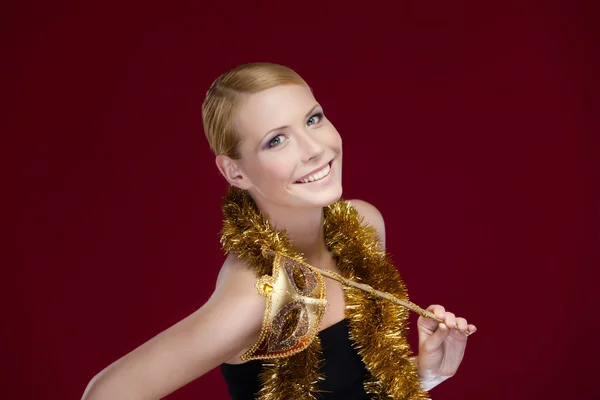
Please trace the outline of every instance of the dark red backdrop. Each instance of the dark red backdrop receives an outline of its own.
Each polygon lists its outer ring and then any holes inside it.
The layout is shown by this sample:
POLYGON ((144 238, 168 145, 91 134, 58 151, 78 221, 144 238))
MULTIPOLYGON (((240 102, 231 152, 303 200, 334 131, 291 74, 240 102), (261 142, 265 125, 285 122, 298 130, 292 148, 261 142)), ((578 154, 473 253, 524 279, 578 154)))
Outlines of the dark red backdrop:
MULTIPOLYGON (((253 2, 230 1, 221 6, 160 2, 140 5, 61 1, 48 4, 21 4, 4 14, 3 37, 7 42, 5 100, 2 143, 6 189, 9 262, 2 267, 8 277, 2 333, 3 353, 2 399, 78 399, 92 376, 114 360, 200 307, 210 294, 223 257, 219 248, 220 200, 226 187, 216 170, 202 132, 200 104, 209 85, 222 71, 244 62, 263 60, 287 64, 304 76, 345 140, 344 197, 362 198, 376 205, 386 217, 389 248, 414 300, 423 307, 437 302, 478 325, 458 375, 431 392, 437 399, 589 399, 595 361, 581 345, 592 338, 577 320, 590 312, 585 281, 580 280, 576 260, 578 182, 575 168, 579 133, 587 129, 582 115, 589 107, 585 81, 598 65, 590 37, 591 17, 573 5, 512 1, 477 2, 403 1, 392 7, 370 2, 351 7, 342 2, 319 4, 258 5, 253 2)), ((224 383, 216 370, 169 396, 173 399, 227 399, 224 383)))

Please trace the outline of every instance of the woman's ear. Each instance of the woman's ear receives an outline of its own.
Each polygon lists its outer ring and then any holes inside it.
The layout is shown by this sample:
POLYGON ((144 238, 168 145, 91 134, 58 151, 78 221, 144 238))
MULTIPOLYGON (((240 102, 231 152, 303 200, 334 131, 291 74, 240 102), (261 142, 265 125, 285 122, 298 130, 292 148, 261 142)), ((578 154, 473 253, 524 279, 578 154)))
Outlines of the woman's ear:
POLYGON ((215 160, 217 166, 223 177, 227 180, 230 185, 246 190, 250 188, 252 184, 250 180, 242 170, 237 162, 229 157, 225 155, 218 155, 215 160))

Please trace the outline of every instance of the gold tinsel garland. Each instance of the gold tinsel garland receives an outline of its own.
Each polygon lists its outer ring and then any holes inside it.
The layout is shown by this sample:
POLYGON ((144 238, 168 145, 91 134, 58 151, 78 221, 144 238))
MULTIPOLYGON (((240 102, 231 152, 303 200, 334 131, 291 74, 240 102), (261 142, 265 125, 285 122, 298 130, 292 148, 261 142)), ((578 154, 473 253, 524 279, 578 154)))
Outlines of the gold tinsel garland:
MULTIPOLYGON (((412 354, 407 338, 408 310, 404 308, 357 289, 345 287, 346 316, 349 322, 350 338, 366 366, 368 373, 364 383, 365 390, 375 399, 426 400, 428 394, 421 388, 415 366, 409 358, 412 354)), ((374 228, 365 225, 354 207, 345 201, 339 201, 324 209, 324 231, 327 246, 334 256, 338 267, 345 277, 389 293, 399 298, 408 300, 406 288, 388 257, 379 247, 377 233, 374 228)), ((303 256, 293 249, 284 232, 273 230, 264 216, 260 214, 250 196, 241 190, 232 187, 223 201, 224 220, 221 241, 225 252, 233 252, 239 257, 247 260, 259 277, 271 272, 273 251, 293 259, 303 260, 303 256)), ((265 361, 260 375, 261 383, 259 400, 305 399, 314 400, 318 391, 318 381, 325 379, 319 372, 323 359, 318 335, 306 350, 286 358, 265 361)))

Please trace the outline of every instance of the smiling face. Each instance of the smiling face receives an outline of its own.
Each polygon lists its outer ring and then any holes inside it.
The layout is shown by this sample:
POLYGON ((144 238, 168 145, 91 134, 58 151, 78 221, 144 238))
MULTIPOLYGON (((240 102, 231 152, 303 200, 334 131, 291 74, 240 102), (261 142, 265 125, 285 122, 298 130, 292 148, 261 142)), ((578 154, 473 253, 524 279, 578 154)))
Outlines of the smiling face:
POLYGON ((308 207, 324 207, 338 200, 341 196, 342 140, 336 129, 326 117, 308 87, 299 85, 280 85, 249 95, 242 100, 234 119, 235 131, 242 137, 239 149, 241 158, 237 160, 228 159, 225 155, 218 162, 221 170, 230 183, 243 189, 248 190, 259 206, 308 207))

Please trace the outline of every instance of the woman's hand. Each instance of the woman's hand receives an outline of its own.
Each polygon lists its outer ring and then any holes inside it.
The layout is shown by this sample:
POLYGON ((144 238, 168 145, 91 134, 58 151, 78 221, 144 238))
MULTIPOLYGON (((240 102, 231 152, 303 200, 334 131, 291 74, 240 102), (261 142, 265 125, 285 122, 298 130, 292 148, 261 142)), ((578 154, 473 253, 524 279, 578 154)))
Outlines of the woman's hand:
POLYGON ((456 317, 452 312, 446 312, 442 305, 431 305, 427 309, 445 322, 442 323, 420 316, 417 323, 419 342, 419 353, 417 359, 420 379, 423 387, 428 390, 447 379, 455 374, 463 358, 468 336, 476 331, 476 326, 467 323, 466 319, 456 317))

